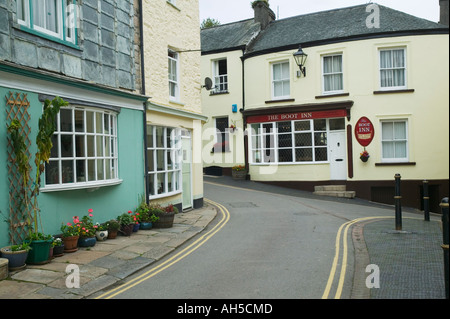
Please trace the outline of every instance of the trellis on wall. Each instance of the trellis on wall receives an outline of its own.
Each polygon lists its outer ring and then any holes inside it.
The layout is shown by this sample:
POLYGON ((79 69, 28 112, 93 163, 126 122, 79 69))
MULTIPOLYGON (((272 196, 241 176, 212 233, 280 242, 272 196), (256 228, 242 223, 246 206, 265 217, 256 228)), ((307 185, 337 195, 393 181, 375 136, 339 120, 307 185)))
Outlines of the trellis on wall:
MULTIPOLYGON (((7 152, 8 160, 7 165, 9 188, 9 237, 11 244, 19 243, 23 242, 28 235, 31 225, 31 211, 30 204, 24 202, 23 198, 29 197, 31 190, 30 185, 24 188, 22 179, 17 167, 13 147, 8 133, 7 142, 7 152), (28 196, 24 196, 24 192, 28 192, 28 196)), ((21 129, 20 134, 24 137, 24 141, 27 146, 27 156, 31 159, 29 147, 31 145, 30 138, 31 129, 29 125, 30 115, 28 111, 30 104, 27 98, 27 94, 14 92, 10 92, 5 96, 6 100, 6 127, 10 125, 12 120, 17 119, 21 125, 21 129)))

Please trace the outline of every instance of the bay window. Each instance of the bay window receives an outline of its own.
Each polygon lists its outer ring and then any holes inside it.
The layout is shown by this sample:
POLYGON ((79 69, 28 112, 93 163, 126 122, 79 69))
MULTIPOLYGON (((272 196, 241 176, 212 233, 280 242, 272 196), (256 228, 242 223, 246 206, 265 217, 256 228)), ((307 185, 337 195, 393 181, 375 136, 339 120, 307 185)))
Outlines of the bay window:
POLYGON ((117 113, 101 110, 71 106, 62 108, 57 117, 57 127, 52 139, 53 145, 49 162, 45 169, 45 189, 72 188, 94 186, 99 186, 119 181, 118 176, 117 127, 117 113))
POLYGON ((172 195, 181 192, 182 188, 181 177, 181 131, 176 128, 148 125, 147 128, 147 168, 149 180, 148 185, 149 194, 150 198, 155 198, 172 195))

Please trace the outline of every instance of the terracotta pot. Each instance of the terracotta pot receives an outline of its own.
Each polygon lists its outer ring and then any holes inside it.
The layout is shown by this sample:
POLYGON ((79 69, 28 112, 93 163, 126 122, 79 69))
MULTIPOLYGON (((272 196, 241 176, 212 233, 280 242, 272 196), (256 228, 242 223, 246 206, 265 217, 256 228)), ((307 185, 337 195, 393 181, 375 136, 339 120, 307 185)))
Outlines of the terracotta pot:
POLYGON ((117 236, 118 230, 108 230, 108 234, 107 238, 110 239, 115 239, 117 236))
POLYGON ((120 233, 125 236, 131 236, 132 232, 133 232, 134 224, 129 224, 127 225, 122 225, 120 229, 120 233))
POLYGON ((78 250, 78 242, 79 236, 71 236, 67 237, 64 237, 62 238, 64 243, 64 253, 70 253, 74 252, 78 250))

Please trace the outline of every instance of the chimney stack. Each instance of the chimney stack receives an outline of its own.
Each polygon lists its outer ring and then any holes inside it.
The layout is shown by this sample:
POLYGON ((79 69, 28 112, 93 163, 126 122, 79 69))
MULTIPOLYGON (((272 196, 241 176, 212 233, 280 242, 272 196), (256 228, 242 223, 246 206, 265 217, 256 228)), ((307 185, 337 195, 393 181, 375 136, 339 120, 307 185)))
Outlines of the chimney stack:
POLYGON ((254 10, 254 18, 255 22, 259 22, 261 26, 261 30, 263 30, 268 26, 270 22, 276 20, 275 13, 270 9, 269 5, 268 0, 256 0, 252 2, 252 7, 254 10))
POLYGON ((449 0, 441 0, 439 1, 440 9, 440 19, 439 23, 449 26, 449 0))

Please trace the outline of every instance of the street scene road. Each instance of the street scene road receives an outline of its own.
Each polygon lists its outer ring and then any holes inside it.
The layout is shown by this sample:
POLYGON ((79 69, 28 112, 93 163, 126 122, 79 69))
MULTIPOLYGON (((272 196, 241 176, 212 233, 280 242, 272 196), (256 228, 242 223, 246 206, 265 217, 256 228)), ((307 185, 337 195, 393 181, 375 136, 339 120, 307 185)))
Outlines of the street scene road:
MULTIPOLYGON (((370 233, 389 241, 389 236, 404 236, 400 240, 410 242, 413 235, 425 233, 425 230, 404 231, 400 234, 394 231, 394 211, 392 207, 355 200, 335 200, 315 197, 309 194, 247 181, 241 184, 223 182, 230 180, 223 177, 205 177, 205 197, 208 205, 215 205, 220 213, 208 228, 214 230, 214 234, 208 237, 198 249, 189 252, 185 257, 148 279, 141 281, 131 289, 118 293, 114 298, 227 299, 271 299, 370 298, 371 292, 369 288, 381 291, 382 286, 402 290, 392 278, 388 282, 383 282, 383 273, 388 267, 368 258, 365 244, 359 245, 364 239, 358 233, 364 223, 381 224, 370 233), (367 286, 366 279, 371 276, 372 287, 367 286), (366 274, 366 267, 375 264, 376 269, 372 267, 366 274)), ((423 298, 443 298, 443 287, 441 253, 429 255, 419 262, 431 262, 434 279, 421 278, 423 298)), ((410 229, 416 222, 423 226, 422 216, 415 212, 403 211, 404 229, 410 229)), ((424 224, 438 234, 438 218, 434 217, 432 221, 424 224)), ((431 245, 439 245, 439 236, 430 239, 431 245)), ((412 262, 412 273, 422 274, 412 262)), ((402 273, 412 279, 407 266, 402 273)), ((399 295, 392 294, 392 298, 405 298, 399 295)), ((402 265, 393 265, 396 270, 402 265)), ((396 245, 392 241, 387 245, 396 245)), ((389 276, 396 275, 389 271, 389 276)))

